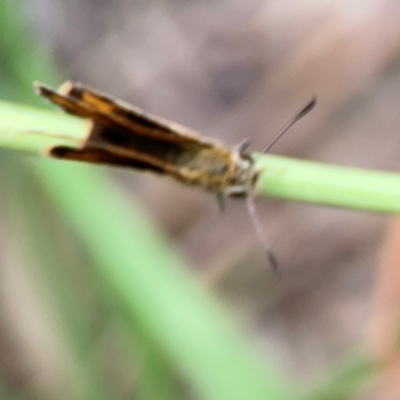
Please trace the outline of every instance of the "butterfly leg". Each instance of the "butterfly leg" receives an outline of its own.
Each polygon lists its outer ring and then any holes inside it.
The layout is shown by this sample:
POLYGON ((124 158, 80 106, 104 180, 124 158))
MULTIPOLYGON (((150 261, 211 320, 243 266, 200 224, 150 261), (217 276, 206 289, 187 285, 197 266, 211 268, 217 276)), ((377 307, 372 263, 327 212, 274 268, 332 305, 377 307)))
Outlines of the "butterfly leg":
POLYGON ((225 200, 225 194, 222 192, 220 192, 216 194, 216 199, 218 208, 220 212, 222 212, 224 211, 226 207, 225 200))

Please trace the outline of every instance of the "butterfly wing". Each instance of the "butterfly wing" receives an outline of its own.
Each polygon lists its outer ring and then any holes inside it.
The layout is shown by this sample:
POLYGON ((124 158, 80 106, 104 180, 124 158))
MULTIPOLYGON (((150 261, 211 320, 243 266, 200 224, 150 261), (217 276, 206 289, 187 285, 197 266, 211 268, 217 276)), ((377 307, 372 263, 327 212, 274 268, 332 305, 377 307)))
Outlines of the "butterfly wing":
POLYGON ((150 114, 121 100, 115 98, 105 93, 90 88, 78 83, 67 81, 56 90, 46 85, 39 83, 35 84, 38 93, 63 109, 68 113, 81 117, 94 119, 101 124, 109 126, 114 126, 125 129, 133 134, 140 135, 157 139, 164 141, 195 144, 202 148, 207 148, 212 147, 214 143, 202 137, 196 132, 191 129, 171 121, 150 114))
POLYGON ((83 161, 94 163, 103 163, 134 168, 172 175, 181 179, 182 170, 177 162, 193 156, 203 149, 208 149, 212 147, 211 142, 202 141, 198 135, 189 129, 177 124, 148 115, 141 110, 124 103, 105 94, 87 88, 80 84, 66 82, 57 90, 45 85, 37 83, 36 88, 39 94, 58 106, 68 113, 87 119, 91 122, 88 135, 81 149, 76 149, 65 147, 56 147, 49 150, 49 154, 53 157, 83 161))

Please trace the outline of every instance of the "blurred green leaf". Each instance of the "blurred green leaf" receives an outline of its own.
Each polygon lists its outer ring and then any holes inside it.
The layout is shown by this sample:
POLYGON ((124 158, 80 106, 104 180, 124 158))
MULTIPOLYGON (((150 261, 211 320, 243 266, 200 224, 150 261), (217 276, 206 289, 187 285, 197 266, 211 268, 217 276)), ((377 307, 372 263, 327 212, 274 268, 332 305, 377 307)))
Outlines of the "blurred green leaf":
POLYGON ((54 162, 51 169, 38 165, 38 175, 46 182, 51 182, 52 194, 72 225, 83 238, 107 281, 114 287, 134 326, 138 325, 175 361, 175 366, 187 374, 209 399, 238 399, 247 396, 254 399, 265 398, 266 394, 276 399, 286 398, 286 390, 282 381, 271 368, 263 368, 251 347, 246 344, 241 334, 235 330, 220 306, 191 276, 187 267, 166 242, 160 238, 139 206, 132 200, 128 202, 111 183, 101 179, 94 168, 54 162), (76 195, 68 196, 74 186, 76 195), (79 169, 79 181, 75 178, 79 169))

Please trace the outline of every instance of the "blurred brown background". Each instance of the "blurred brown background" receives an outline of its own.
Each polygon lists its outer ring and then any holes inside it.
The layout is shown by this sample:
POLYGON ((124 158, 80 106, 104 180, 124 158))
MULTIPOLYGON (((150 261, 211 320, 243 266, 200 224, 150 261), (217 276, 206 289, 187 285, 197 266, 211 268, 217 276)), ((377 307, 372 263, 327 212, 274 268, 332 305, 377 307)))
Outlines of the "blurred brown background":
MULTIPOLYGON (((269 142, 288 118, 314 94, 319 98, 316 109, 284 137, 272 151, 278 154, 336 164, 395 171, 399 166, 400 85, 400 3, 394 0, 354 1, 313 0, 298 2, 277 0, 215 1, 31 0, 25 2, 24 14, 34 35, 50 49, 64 77, 81 81, 111 93, 147 110, 189 126, 220 139, 233 146, 245 138, 253 139, 252 149, 260 150, 269 142)), ((380 253, 387 217, 361 212, 332 209, 268 199, 257 200, 262 222, 266 227, 284 272, 282 282, 274 283, 242 201, 229 201, 225 214, 219 215, 213 198, 165 179, 124 170, 112 170, 128 196, 138 196, 173 244, 192 261, 200 278, 212 285, 253 336, 260 349, 274 355, 278 364, 298 380, 311 381, 350 350, 363 343, 369 335, 372 318, 380 253)), ((32 346, 40 346, 40 357, 46 359, 46 346, 38 339, 32 346)), ((44 376, 51 373, 42 359, 40 363, 44 376)))

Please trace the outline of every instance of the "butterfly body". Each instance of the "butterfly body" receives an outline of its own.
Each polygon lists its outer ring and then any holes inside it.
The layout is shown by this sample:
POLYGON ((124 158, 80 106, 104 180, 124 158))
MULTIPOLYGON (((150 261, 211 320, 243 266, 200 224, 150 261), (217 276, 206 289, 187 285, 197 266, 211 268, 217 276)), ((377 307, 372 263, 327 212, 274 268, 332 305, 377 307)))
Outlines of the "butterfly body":
POLYGON ((207 138, 188 128, 144 112, 140 109, 106 94, 86 87, 79 83, 66 82, 57 90, 42 84, 36 84, 38 93, 67 112, 90 121, 88 134, 80 148, 54 147, 49 152, 50 156, 59 158, 129 167, 144 171, 148 171, 171 177, 186 185, 200 188, 208 192, 238 196, 246 196, 255 185, 258 175, 250 156, 244 153, 243 148, 230 149, 217 140, 207 138))
MULTIPOLYGON (((198 188, 215 194, 220 208, 224 209, 224 194, 246 198, 250 217, 276 277, 280 276, 279 267, 266 236, 257 216, 253 200, 253 196, 260 172, 254 165, 252 158, 245 152, 249 143, 245 142, 231 150, 221 142, 205 137, 190 129, 170 121, 154 116, 109 95, 89 88, 81 84, 67 81, 56 90, 43 84, 36 84, 37 93, 60 107, 68 113, 89 120, 89 128, 86 136, 77 147, 58 146, 48 149, 47 155, 58 158, 128 167, 168 176, 186 185, 198 188)), ((315 96, 289 121, 264 151, 267 152, 284 133, 315 106, 316 101, 315 96)))

